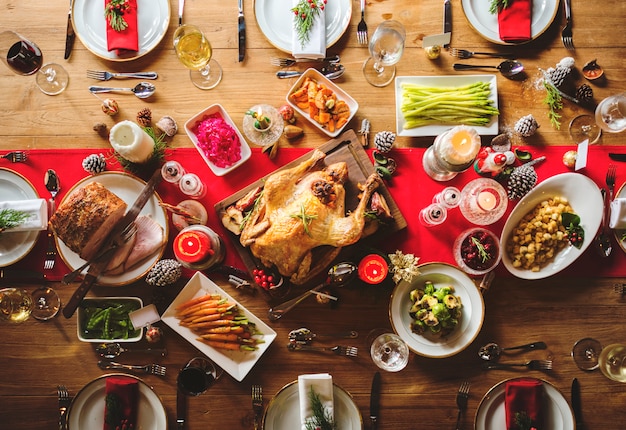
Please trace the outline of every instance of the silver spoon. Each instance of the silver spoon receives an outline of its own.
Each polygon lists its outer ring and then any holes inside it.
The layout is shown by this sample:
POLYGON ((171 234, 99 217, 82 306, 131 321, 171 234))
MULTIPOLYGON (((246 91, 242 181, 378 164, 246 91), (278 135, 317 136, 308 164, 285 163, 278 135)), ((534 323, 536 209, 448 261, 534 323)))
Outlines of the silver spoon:
MULTIPOLYGON (((340 64, 335 64, 333 63, 321 69, 321 73, 326 77, 331 80, 336 79, 340 77, 344 74, 345 70, 344 66, 340 64)), ((302 75, 305 72, 299 71, 276 71, 276 76, 281 79, 295 77, 302 75)))
POLYGON ((508 78, 514 77, 524 71, 524 67, 521 62, 514 60, 505 60, 497 66, 485 65, 473 65, 457 63, 453 65, 454 70, 461 70, 478 69, 491 68, 498 69, 502 75, 508 78))
POLYGON ((155 85, 151 83, 146 82, 142 82, 131 88, 116 88, 96 86, 90 86, 89 91, 94 94, 99 93, 115 91, 125 91, 134 93, 138 98, 144 99, 149 97, 153 95, 156 89, 155 85))
POLYGON ((117 357, 121 354, 125 352, 140 353, 144 353, 157 354, 163 357, 167 356, 167 349, 154 349, 150 348, 144 349, 132 349, 124 348, 118 343, 104 343, 96 346, 96 352, 102 357, 108 359, 112 359, 117 357))
POLYGON ((543 342, 535 342, 527 344, 511 347, 503 348, 495 343, 489 343, 481 347, 478 354, 483 360, 490 361, 494 361, 498 360, 503 351, 507 351, 516 350, 525 351, 542 349, 546 349, 547 345, 543 342))
POLYGON ((268 316, 271 321, 275 321, 279 319, 305 299, 311 295, 325 287, 332 286, 343 286, 353 279, 357 272, 357 266, 350 262, 342 262, 331 267, 328 272, 328 277, 326 281, 311 289, 299 296, 269 309, 268 316))
POLYGON ((49 214, 52 215, 55 210, 55 200, 56 196, 60 190, 60 183, 57 173, 52 169, 48 169, 45 174, 44 178, 44 182, 46 189, 50 192, 51 198, 49 201, 49 214))
POLYGON ((594 239, 595 248, 602 257, 607 257, 611 254, 612 250, 611 238, 608 232, 607 223, 607 213, 609 209, 610 202, 606 201, 606 189, 602 188, 601 191, 602 197, 605 207, 603 211, 603 214, 599 231, 594 239))

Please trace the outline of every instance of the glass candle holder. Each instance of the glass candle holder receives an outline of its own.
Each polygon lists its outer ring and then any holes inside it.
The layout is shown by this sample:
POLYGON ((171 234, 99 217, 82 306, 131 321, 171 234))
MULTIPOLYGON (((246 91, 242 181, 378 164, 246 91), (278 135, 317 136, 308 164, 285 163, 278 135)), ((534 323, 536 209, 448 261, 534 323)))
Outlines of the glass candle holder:
POLYGON ((205 185, 197 175, 193 173, 185 173, 180 179, 179 183, 179 187, 182 192, 187 195, 193 199, 199 199, 203 198, 206 194, 206 189, 205 185))
POLYGON ((253 106, 244 116, 243 123, 243 131, 247 138, 253 143, 260 146, 268 146, 272 145, 278 141, 283 132, 284 126, 284 121, 277 109, 269 105, 262 104, 253 106))
POLYGON ((420 211, 418 218, 419 222, 426 227, 430 227, 442 224, 446 220, 447 216, 447 211, 446 207, 438 203, 433 203, 428 206, 420 211))
POLYGON ((161 173, 164 180, 171 183, 179 183, 182 177, 182 176, 186 174, 185 170, 179 162, 172 160, 173 161, 168 161, 162 166, 161 173))
POLYGON ((475 159, 481 148, 481 139, 475 129, 465 126, 457 126, 436 137, 434 143, 428 148, 423 157, 423 166, 426 173, 433 179, 439 181, 448 181, 455 177, 457 174, 466 170, 473 165, 475 159))
POLYGON ((459 208, 464 217, 470 222, 477 225, 488 225, 497 222, 504 214, 508 205, 508 200, 506 191, 502 185, 493 179, 487 178, 479 178, 469 182, 463 189, 461 193, 461 201, 459 208))
POLYGON ((173 249, 175 258, 180 262, 183 267, 194 270, 203 270, 221 263, 224 259, 225 253, 225 247, 220 236, 207 226, 201 225, 191 225, 182 230, 175 238, 173 242, 173 249))

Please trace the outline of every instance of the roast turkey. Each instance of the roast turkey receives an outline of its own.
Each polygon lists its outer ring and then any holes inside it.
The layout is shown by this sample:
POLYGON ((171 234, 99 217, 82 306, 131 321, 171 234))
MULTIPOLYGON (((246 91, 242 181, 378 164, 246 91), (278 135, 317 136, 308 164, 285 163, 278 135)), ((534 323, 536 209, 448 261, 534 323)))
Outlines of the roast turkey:
POLYGON ((271 175, 266 179, 263 190, 240 235, 240 243, 247 248, 267 267, 275 266, 281 275, 288 277, 294 284, 300 284, 308 280, 312 268, 313 252, 317 247, 326 246, 333 247, 333 259, 342 247, 356 243, 362 236, 365 224, 365 214, 370 197, 382 181, 376 173, 368 177, 362 191, 357 208, 346 215, 344 184, 348 177, 348 168, 345 162, 334 163, 320 170, 313 169, 326 155, 322 152, 316 149, 309 159, 292 168, 283 170, 271 175))

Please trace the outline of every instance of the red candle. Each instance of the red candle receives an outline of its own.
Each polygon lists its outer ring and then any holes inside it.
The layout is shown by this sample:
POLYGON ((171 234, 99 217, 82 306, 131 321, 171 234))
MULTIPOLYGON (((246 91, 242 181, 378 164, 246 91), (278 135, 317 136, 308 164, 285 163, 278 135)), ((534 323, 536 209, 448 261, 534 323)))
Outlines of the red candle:
POLYGON ((179 233, 174 240, 173 246, 175 255, 181 262, 192 263, 200 262, 213 254, 210 237, 205 232, 194 230, 179 233))
POLYGON ((388 276, 388 265, 384 258, 377 254, 369 254, 361 260, 358 266, 358 274, 360 279, 365 282, 371 284, 379 284, 388 276))

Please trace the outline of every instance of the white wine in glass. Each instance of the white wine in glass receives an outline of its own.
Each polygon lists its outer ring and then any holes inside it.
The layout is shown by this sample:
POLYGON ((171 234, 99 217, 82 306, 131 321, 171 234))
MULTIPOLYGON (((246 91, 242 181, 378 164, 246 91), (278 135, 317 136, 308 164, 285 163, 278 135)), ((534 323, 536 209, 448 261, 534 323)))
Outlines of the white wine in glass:
POLYGON ((211 44, 199 28, 190 24, 185 24, 178 27, 174 35, 173 43, 177 55, 182 64, 190 70, 190 75, 192 83, 198 88, 206 90, 211 89, 218 85, 222 77, 222 70, 220 65, 212 57, 212 49, 211 44))
POLYGON ((376 29, 370 40, 369 45, 370 58, 363 64, 363 72, 366 79, 372 86, 382 87, 390 84, 395 76, 395 64, 399 61, 403 54, 406 32, 402 24, 394 20, 388 20, 381 23, 376 29))
POLYGON ((609 379, 619 382, 626 382, 626 344, 611 344, 604 348, 603 348, 598 360, 601 372, 609 379))
POLYGON ((7 321, 13 323, 19 323, 27 320, 31 314, 33 309, 33 303, 32 296, 25 290, 18 288, 5 288, 0 290, 0 321, 7 321))
POLYGON ((41 91, 48 95, 57 95, 64 91, 68 84, 69 80, 69 76, 66 70, 58 64, 53 63, 43 64, 43 54, 39 47, 33 42, 13 31, 4 31, 0 33, 0 57, 7 66, 17 74, 26 75, 31 75, 36 73, 36 82, 41 91))

